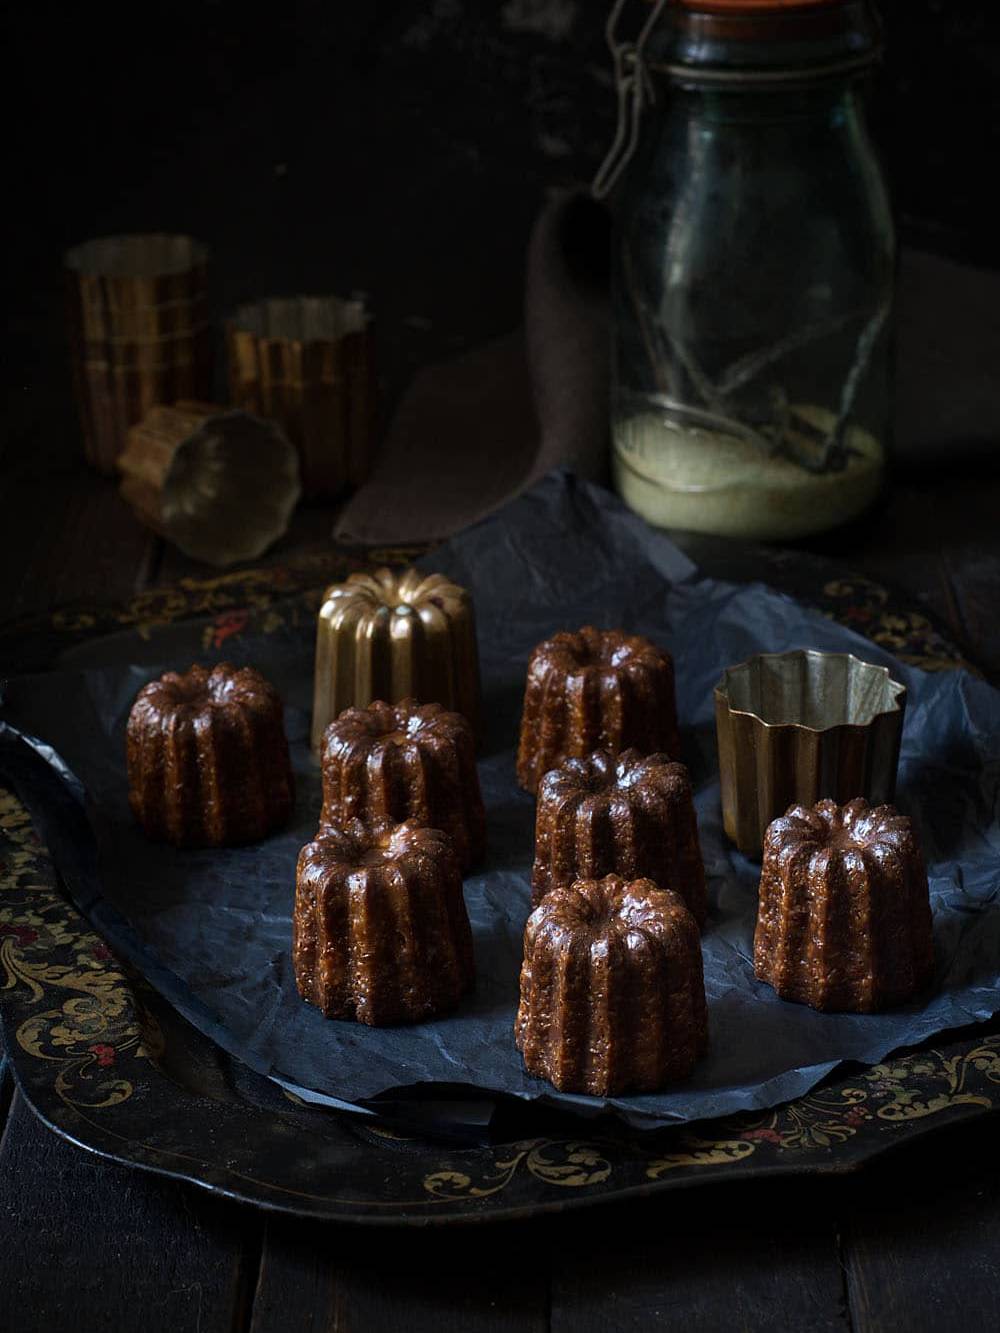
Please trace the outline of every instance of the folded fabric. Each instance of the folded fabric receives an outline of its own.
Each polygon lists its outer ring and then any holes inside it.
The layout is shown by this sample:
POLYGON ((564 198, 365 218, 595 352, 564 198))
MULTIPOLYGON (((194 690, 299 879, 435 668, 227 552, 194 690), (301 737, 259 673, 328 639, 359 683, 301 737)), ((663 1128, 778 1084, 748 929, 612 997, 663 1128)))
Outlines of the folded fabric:
MULTIPOLYGON (((369 481, 347 502, 334 528, 337 539, 359 545, 443 539, 503 505, 560 464, 591 480, 604 481, 608 469, 610 216, 604 206, 582 193, 560 193, 543 208, 528 245, 524 328, 453 361, 420 371, 400 405, 369 481)), ((946 449, 953 465, 956 448, 995 443, 1000 435, 1000 274, 963 266, 921 251, 903 251, 900 259, 896 309, 897 348, 896 445, 902 464, 931 462, 946 449)))

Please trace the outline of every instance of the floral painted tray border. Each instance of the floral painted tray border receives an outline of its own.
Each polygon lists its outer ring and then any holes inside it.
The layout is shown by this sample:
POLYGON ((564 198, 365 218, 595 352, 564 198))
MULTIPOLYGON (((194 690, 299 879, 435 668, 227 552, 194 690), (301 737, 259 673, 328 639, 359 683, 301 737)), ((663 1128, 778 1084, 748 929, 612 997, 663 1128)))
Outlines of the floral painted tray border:
MULTIPOLYGON (((87 1148, 135 1166, 185 1178, 224 1194, 302 1215, 360 1222, 452 1222, 528 1215, 733 1176, 848 1172, 875 1155, 957 1120, 985 1114, 1000 1104, 1000 1033, 989 1027, 833 1081, 778 1109, 649 1134, 599 1130, 579 1121, 544 1122, 544 1132, 486 1146, 458 1148, 413 1138, 303 1105, 233 1061, 178 1016, 143 980, 121 964, 68 901, 15 793, 0 786, 0 997, 4 1042, 21 1089, 38 1114, 58 1132, 87 1148)), ((268 569, 203 581, 115 612, 116 619, 49 627, 63 650, 93 631, 118 627, 108 651, 121 652, 120 637, 153 650, 159 630, 197 613, 204 618, 190 630, 205 651, 222 651, 227 640, 251 629, 274 631, 313 615, 323 582, 355 564, 354 558, 326 551, 289 578, 268 569)), ((963 659, 922 614, 895 610, 889 592, 870 580, 835 576, 819 561, 810 576, 826 575, 812 603, 925 669, 948 669, 963 659)), ((777 554, 773 581, 788 588, 777 554)), ((399 562, 413 553, 385 552, 399 562)))
POLYGON ((979 1030, 973 1037, 899 1057, 834 1082, 776 1110, 650 1134, 592 1133, 584 1126, 484 1147, 458 1149, 355 1125, 350 1119, 307 1107, 232 1063, 123 966, 67 901, 26 811, 14 794, 0 787, 0 981, 4 1042, 23 1093, 45 1122, 75 1142, 118 1160, 189 1179, 234 1197, 301 1214, 350 1221, 444 1221, 522 1215, 741 1174, 848 1171, 887 1148, 962 1117, 984 1114, 1000 1104, 1000 1034, 979 1030))

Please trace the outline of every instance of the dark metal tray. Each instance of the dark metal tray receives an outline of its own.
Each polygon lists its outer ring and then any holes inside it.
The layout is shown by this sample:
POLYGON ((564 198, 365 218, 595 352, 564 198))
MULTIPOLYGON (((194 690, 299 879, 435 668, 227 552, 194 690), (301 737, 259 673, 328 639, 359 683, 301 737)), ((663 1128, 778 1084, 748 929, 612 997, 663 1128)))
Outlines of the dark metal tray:
MULTIPOLYGON (((66 899, 26 811, 12 792, 0 786, 0 982, 4 1041, 15 1076, 29 1104, 51 1128, 83 1147, 131 1165, 186 1179, 260 1206, 339 1221, 422 1224, 510 1218, 740 1176, 849 1172, 885 1150, 959 1120, 984 1114, 1000 1103, 1000 1035, 991 1024, 826 1083, 807 1096, 772 1111, 643 1134, 523 1108, 500 1115, 490 1145, 458 1146, 428 1140, 304 1105, 228 1057, 180 1017, 138 976, 119 962, 66 899)), ((118 609, 82 609, 19 629, 19 657, 84 664, 161 659, 167 642, 173 657, 219 647, 231 635, 276 631, 313 616, 324 583, 342 573, 351 557, 327 551, 290 566, 275 566, 160 592, 118 609)), ((901 609, 880 585, 844 574, 814 557, 704 545, 692 552, 714 577, 761 578, 803 598, 925 669, 946 669, 962 663, 960 655, 920 613, 901 609)))

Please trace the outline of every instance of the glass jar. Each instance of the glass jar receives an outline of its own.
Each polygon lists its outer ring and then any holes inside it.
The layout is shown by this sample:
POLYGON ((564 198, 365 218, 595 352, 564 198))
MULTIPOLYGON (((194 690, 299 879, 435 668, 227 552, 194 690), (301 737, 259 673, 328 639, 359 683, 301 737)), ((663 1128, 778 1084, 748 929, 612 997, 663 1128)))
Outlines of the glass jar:
POLYGON ((789 540, 834 527, 858 515, 877 497, 883 481, 889 432, 889 330, 894 268, 894 235, 885 182, 866 127, 860 80, 879 52, 879 29, 869 4, 839 0, 802 0, 793 8, 766 0, 685 0, 665 7, 641 48, 623 52, 622 70, 641 99, 641 131, 616 208, 612 427, 614 476, 619 493, 636 511, 658 525, 752 539, 789 540))

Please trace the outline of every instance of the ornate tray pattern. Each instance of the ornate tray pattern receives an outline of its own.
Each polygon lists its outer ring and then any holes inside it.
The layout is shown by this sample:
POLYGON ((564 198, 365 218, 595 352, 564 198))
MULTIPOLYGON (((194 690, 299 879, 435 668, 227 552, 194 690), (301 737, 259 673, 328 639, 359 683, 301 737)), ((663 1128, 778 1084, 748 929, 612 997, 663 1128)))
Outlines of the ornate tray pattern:
MULTIPOLYGON (((4 1041, 18 1082, 30 1104, 53 1129, 93 1151, 271 1208, 341 1221, 426 1224, 521 1216, 740 1175, 850 1171, 887 1148, 1000 1104, 1000 1035, 991 1025, 834 1081, 779 1109, 643 1135, 526 1108, 497 1143, 460 1148, 402 1134, 304 1104, 232 1060, 177 1015, 139 976, 121 964, 64 897, 47 854, 15 794, 0 785, 0 987, 4 1041)), ((86 653, 154 651, 158 630, 186 615, 210 613, 190 630, 206 651, 245 631, 278 630, 313 614, 324 581, 340 572, 327 552, 320 583, 308 586, 273 569, 214 579, 160 595, 151 622, 135 604, 118 612, 119 633, 86 653), (254 595, 240 608, 228 601, 236 587, 254 595)), ((826 576, 812 602, 924 668, 946 669, 962 660, 923 615, 894 610, 888 593, 872 581, 826 576)), ((49 628, 49 646, 71 647, 65 621, 49 628)), ((789 588, 775 565, 768 580, 789 588)), ((89 627, 112 628, 107 619, 95 615, 89 627)), ((763 575, 742 561, 743 578, 763 575)))

